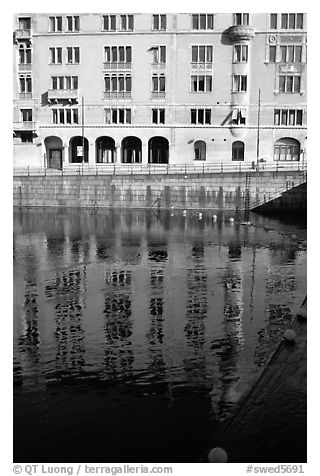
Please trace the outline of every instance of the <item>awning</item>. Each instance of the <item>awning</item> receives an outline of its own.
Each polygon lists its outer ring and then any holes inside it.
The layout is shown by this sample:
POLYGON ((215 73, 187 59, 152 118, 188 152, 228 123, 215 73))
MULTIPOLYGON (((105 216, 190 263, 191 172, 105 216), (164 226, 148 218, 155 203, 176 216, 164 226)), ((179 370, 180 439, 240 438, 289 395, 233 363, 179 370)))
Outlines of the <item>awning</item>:
POLYGON ((246 109, 242 108, 240 110, 240 114, 243 119, 247 118, 246 117, 246 109))

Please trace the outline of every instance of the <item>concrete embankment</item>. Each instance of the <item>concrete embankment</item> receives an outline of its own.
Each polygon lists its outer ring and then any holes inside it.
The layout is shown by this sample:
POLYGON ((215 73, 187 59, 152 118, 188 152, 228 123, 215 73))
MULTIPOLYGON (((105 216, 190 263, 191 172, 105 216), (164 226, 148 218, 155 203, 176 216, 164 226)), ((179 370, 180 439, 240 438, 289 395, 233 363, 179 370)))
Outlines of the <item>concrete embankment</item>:
POLYGON ((307 337, 306 302, 299 311, 302 317, 297 317, 291 329, 295 334, 295 340, 291 341, 283 340, 258 380, 250 391, 243 397, 233 415, 228 421, 217 427, 213 436, 211 448, 222 448, 228 454, 228 462, 265 463, 269 462, 278 463, 302 463, 307 461, 307 337))
POLYGON ((199 209, 244 210, 249 203, 249 208, 277 198, 277 209, 288 210, 306 210, 306 183, 301 185, 301 171, 280 172, 254 172, 249 175, 241 172, 225 173, 190 174, 186 177, 180 174, 128 175, 107 175, 21 176, 15 176, 13 180, 13 206, 95 207, 142 208, 158 207, 163 208, 181 208, 199 209))

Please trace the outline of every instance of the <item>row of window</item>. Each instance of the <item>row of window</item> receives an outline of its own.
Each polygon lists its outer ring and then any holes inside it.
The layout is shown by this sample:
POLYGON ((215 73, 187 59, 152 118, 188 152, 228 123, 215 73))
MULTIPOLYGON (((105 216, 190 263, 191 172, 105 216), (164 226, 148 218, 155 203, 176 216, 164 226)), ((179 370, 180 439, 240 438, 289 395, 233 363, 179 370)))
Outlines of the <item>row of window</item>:
MULTIPOLYGON (((274 125, 291 126, 302 125, 303 121, 303 109, 274 109, 274 125)), ((71 108, 52 108, 52 120, 54 124, 79 124, 79 113, 78 108, 71 108)), ((105 108, 105 124, 131 124, 132 118, 131 108, 105 108)), ((190 110, 190 120, 191 124, 211 124, 212 110, 209 108, 195 108, 190 110)), ((246 123, 246 112, 245 108, 234 108, 231 114, 230 123, 239 125, 246 123)), ((152 124, 165 124, 165 108, 153 108, 151 111, 151 120, 152 124)), ((30 122, 33 120, 32 113, 32 109, 20 109, 22 122, 30 122)))
MULTIPOLYGON (((269 45, 269 62, 280 62, 284 63, 293 62, 302 62, 302 44, 297 45, 269 45)), ((132 62, 132 46, 104 46, 104 62, 111 65, 121 64, 130 67, 132 62)), ((63 47, 49 47, 49 64, 80 64, 80 47, 66 47, 63 54, 63 47)), ((213 45, 191 45, 191 64, 212 65, 213 61, 213 45)), ((248 45, 243 44, 233 45, 233 62, 248 62, 248 45)), ((166 64, 166 45, 158 45, 151 48, 153 64, 166 64)), ((19 47, 19 64, 31 64, 31 45, 22 43, 19 47)))
MULTIPOLYGON (((270 13, 270 29, 299 30, 303 29, 304 25, 304 20, 303 13, 270 13)), ((116 31, 134 31, 134 14, 109 14, 102 16, 102 30, 111 32, 116 31)), ((80 17, 77 15, 67 15, 66 17, 60 16, 49 16, 49 32, 60 33, 63 31, 70 32, 80 32, 80 17)), ((214 30, 214 14, 210 13, 191 14, 191 28, 194 30, 214 30)), ((166 14, 153 14, 151 18, 151 29, 155 31, 165 31, 167 28, 167 18, 166 14)), ((233 18, 233 22, 235 26, 240 25, 250 25, 250 17, 249 13, 234 13, 233 18)), ((24 30, 31 30, 31 17, 20 17, 18 20, 19 29, 24 30)))
MULTIPOLYGON (((104 79, 105 93, 132 92, 132 76, 129 74, 105 74, 104 79)), ((301 75, 286 74, 284 75, 279 75, 279 93, 301 93, 301 75)), ((212 92, 212 88, 213 80, 212 75, 191 75, 191 92, 212 92)), ((51 76, 51 89, 55 90, 60 89, 78 89, 78 76, 51 76)), ((166 76, 163 74, 152 74, 152 92, 161 92, 165 93, 166 89, 166 76)), ((233 92, 246 92, 248 84, 247 75, 239 75, 233 75, 233 92)), ((31 76, 19 75, 19 93, 32 93, 32 80, 31 76)))

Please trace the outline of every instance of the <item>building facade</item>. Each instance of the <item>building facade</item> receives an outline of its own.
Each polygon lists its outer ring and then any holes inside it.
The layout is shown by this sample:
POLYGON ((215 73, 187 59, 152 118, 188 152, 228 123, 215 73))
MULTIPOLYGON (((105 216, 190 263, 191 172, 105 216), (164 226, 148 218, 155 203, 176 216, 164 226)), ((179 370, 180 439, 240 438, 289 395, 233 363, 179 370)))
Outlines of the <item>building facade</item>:
POLYGON ((304 13, 151 14, 147 13, 123 14, 26 14, 14 16, 14 46, 13 50, 14 106, 13 121, 14 167, 66 168, 86 164, 103 167, 109 164, 186 164, 287 161, 306 161, 306 129, 307 113, 306 80, 307 19, 304 13))

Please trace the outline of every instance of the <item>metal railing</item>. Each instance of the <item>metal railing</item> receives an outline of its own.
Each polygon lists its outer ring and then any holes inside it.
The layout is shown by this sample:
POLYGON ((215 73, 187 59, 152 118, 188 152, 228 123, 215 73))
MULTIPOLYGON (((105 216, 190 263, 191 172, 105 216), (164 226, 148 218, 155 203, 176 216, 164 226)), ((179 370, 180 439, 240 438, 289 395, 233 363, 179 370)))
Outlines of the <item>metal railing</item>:
POLYGON ((296 171, 302 173, 298 175, 305 181, 306 179, 307 164, 298 162, 274 162, 266 163, 258 168, 253 168, 251 163, 241 163, 237 164, 231 163, 221 163, 196 165, 190 164, 143 164, 139 163, 131 164, 120 163, 108 164, 69 164, 64 166, 62 170, 42 167, 17 167, 13 169, 14 176, 57 175, 119 175, 162 174, 181 174, 186 178, 191 174, 203 175, 212 173, 216 174, 231 173, 246 173, 251 172, 252 174, 270 172, 296 171))

